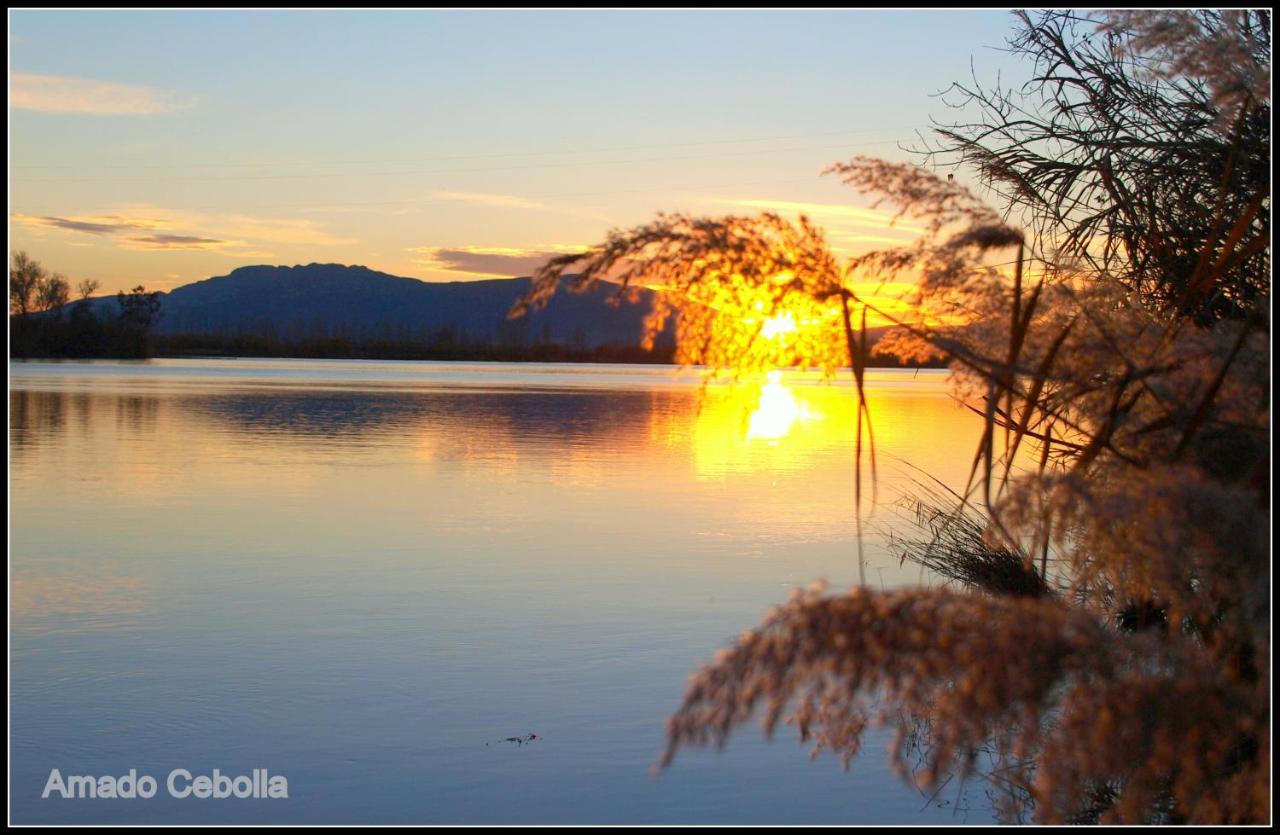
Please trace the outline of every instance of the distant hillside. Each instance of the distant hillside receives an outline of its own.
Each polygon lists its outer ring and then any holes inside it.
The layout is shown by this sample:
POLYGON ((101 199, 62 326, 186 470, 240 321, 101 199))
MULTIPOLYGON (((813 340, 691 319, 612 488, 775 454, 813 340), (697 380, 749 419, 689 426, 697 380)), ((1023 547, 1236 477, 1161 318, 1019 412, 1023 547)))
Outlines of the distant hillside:
MULTIPOLYGON (((222 334, 265 334, 284 341, 323 338, 424 340, 448 331, 455 342, 506 345, 550 342, 582 348, 605 346, 638 346, 642 338, 644 317, 652 302, 644 290, 638 303, 622 303, 616 310, 607 302, 617 289, 610 285, 582 295, 561 290, 545 309, 515 322, 506 319, 510 307, 530 287, 530 278, 434 283, 394 276, 359 266, 312 264, 303 266, 251 266, 177 288, 161 296, 161 317, 155 329, 160 336, 182 333, 222 334)), ((114 298, 95 299, 101 310, 115 307, 114 298)))
MULTIPOLYGON (((642 351, 643 321, 653 302, 653 292, 639 289, 637 301, 611 305, 619 286, 606 283, 583 295, 561 289, 545 308, 516 321, 506 319, 509 309, 531 287, 529 277, 436 283, 390 275, 360 266, 313 264, 302 266, 248 266, 160 294, 160 316, 147 340, 127 349, 109 346, 114 338, 68 316, 50 320, 43 329, 23 325, 34 332, 10 346, 13 356, 73 356, 226 355, 339 357, 344 356, 390 359, 430 359, 649 362, 670 362, 674 345, 673 324, 657 339, 656 351, 642 351)), ((88 302, 103 323, 120 316, 115 296, 93 298, 88 302)), ((869 341, 875 345, 886 329, 870 329, 869 341)), ((872 364, 894 366, 897 362, 873 355, 872 364)))

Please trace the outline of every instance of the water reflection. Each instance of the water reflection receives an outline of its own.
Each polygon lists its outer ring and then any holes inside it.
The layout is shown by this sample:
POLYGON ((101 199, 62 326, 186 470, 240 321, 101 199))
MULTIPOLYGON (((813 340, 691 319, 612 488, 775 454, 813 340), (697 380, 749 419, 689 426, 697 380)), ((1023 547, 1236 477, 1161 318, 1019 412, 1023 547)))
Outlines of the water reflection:
MULTIPOLYGON (((773 479, 780 472, 812 471, 812 477, 834 479, 832 495, 847 494, 852 471, 857 402, 850 386, 816 384, 813 379, 788 379, 775 372, 766 380, 694 390, 603 390, 405 391, 257 389, 134 393, 15 389, 10 392, 10 444, 20 465, 33 443, 52 453, 76 451, 93 460, 90 467, 118 464, 115 477, 137 489, 152 477, 185 478, 185 471, 171 467, 157 473, 154 462, 170 457, 202 466, 204 477, 223 483, 217 471, 250 460, 300 461, 316 455, 349 463, 397 460, 406 453, 415 460, 504 470, 531 460, 576 479, 599 484, 613 465, 609 455, 627 455, 685 472, 700 480, 723 480, 730 475, 773 479), (111 435, 96 415, 113 412, 116 432, 111 435)), ((937 377, 921 387, 870 383, 873 425, 881 458, 902 457, 945 481, 956 481, 975 436, 975 420, 943 395, 937 377)), ((21 467, 14 477, 21 479, 31 474, 21 467)))
MULTIPOLYGON (((358 510, 368 516, 357 530, 396 550, 411 546, 412 537, 526 527, 573 538, 576 528, 647 526, 649 535, 671 529, 658 560, 696 573, 707 549, 735 542, 742 558, 771 558, 798 542, 845 550, 854 537, 856 399, 852 388, 778 373, 754 383, 645 390, 530 388, 440 391, 212 387, 200 396, 183 387, 132 392, 14 388, 10 394, 15 512, 33 516, 18 526, 16 544, 39 543, 40 523, 56 524, 85 551, 94 548, 92 519, 151 514, 148 524, 190 541, 214 543, 224 530, 276 526, 278 549, 287 549, 290 530, 302 543, 358 510), (64 507, 39 500, 53 492, 64 507)), ((906 460, 948 483, 960 484, 978 427, 973 417, 946 398, 938 377, 923 382, 900 373, 868 384, 880 461, 906 460)), ((864 499, 863 513, 874 521, 912 485, 883 465, 874 506, 864 499)), ((917 578, 886 558, 874 576, 898 583, 917 578)), ((842 565, 799 580, 848 578, 842 565)))
MULTIPOLYGON (((853 501, 856 401, 851 387, 788 374, 753 384, 708 386, 655 369, 430 370, 431 386, 413 386, 405 365, 378 364, 370 372, 397 382, 379 389, 325 364, 236 365, 235 374, 188 363, 179 369, 105 366, 18 370, 10 392, 12 707, 15 820, 140 820, 138 807, 48 806, 35 801, 51 766, 268 768, 287 773, 298 798, 277 820, 340 822, 854 822, 922 820, 921 801, 869 757, 854 782, 828 763, 811 766, 791 748, 743 740, 723 757, 688 760, 656 785, 645 777, 687 672, 794 587, 824 576, 839 586, 855 580, 853 501), (498 753, 483 743, 535 730, 546 744, 498 753)), ((872 378, 872 414, 883 461, 897 454, 952 482, 965 477, 977 420, 945 398, 940 378, 897 373, 872 378)), ((233 805, 192 809, 146 806, 147 820, 260 820, 260 809, 233 805)), ((871 578, 890 585, 919 579, 886 551, 871 550, 871 578)), ((881 505, 906 487, 882 466, 881 505)))
POLYGON ((39 566, 28 563, 17 565, 11 574, 9 604, 11 627, 21 629, 38 629, 45 634, 69 634, 89 630, 119 629, 135 624, 146 609, 152 590, 145 576, 133 573, 125 566, 113 561, 99 562, 72 560, 44 559, 39 566))
POLYGON ((775 444, 790 432, 792 427, 797 421, 814 419, 819 416, 814 414, 802 404, 798 403, 796 397, 782 381, 780 371, 769 372, 767 383, 761 389, 758 395, 758 402, 749 419, 746 435, 748 441, 759 439, 775 444))

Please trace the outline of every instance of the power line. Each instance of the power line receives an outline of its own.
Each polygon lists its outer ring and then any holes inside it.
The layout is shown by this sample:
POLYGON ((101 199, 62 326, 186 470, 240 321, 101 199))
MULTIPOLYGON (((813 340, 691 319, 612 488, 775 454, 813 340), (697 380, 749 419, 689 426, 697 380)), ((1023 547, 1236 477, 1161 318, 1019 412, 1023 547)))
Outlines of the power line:
POLYGON ((94 164, 42 163, 12 164, 13 168, 67 169, 72 168, 120 169, 205 168, 222 168, 348 165, 379 164, 414 164, 426 162, 534 156, 547 156, 671 148, 788 140, 847 135, 859 135, 894 130, 916 130, 920 125, 907 125, 776 136, 675 143, 661 143, 581 149, 569 149, 538 151, 518 151, 489 154, 444 156, 403 160, 330 160, 308 161, 176 163, 132 164, 94 164))
MULTIPOLYGON (((713 184, 667 186, 637 189, 577 192, 566 192, 538 195, 503 195, 520 200, 545 200, 569 197, 600 196, 612 195, 731 188, 766 185, 809 183, 821 182, 815 177, 713 184)), ((302 203, 247 206, 243 205, 211 205, 181 206, 177 210, 220 210, 313 209, 425 204, 430 203, 457 203, 457 199, 429 197, 393 200, 319 203, 302 203)), ((25 214, 40 211, 69 211, 64 207, 27 206, 16 213, 25 214)), ((93 206, 80 206, 73 211, 85 211, 115 208, 104 204, 93 206)))
MULTIPOLYGON (((475 173, 569 167, 629 164, 746 156, 846 148, 845 144, 833 145, 781 148, 740 152, 632 159, 563 162, 481 168, 445 169, 407 169, 366 172, 341 172, 297 174, 172 177, 119 178, 11 178, 10 183, 117 183, 140 182, 180 182, 242 180, 254 181, 340 178, 348 177, 402 176, 409 175, 475 173)), ((884 140, 862 144, 896 144, 899 140, 884 140)))

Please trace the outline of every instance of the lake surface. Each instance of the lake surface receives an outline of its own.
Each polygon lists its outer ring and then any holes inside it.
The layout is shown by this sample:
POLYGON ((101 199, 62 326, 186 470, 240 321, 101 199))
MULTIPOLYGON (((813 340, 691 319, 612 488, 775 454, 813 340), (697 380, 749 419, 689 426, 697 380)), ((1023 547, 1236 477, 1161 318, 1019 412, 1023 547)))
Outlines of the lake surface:
MULTIPOLYGON (((648 773, 663 745, 663 718, 677 707, 688 675, 798 586, 823 578, 839 589, 859 581, 854 515, 854 395, 849 384, 790 373, 772 381, 703 385, 701 374, 667 367, 264 360, 159 360, 139 363, 10 363, 11 811, 13 822, 566 823, 977 823, 992 819, 980 785, 950 786, 931 801, 889 772, 886 731, 872 734, 847 774, 829 754, 811 762, 789 727, 767 742, 755 725, 739 732, 724 751, 687 750, 656 780, 648 773), (237 776, 261 769, 287 777, 289 799, 174 799, 164 780, 176 768, 237 776), (161 785, 154 799, 72 800, 39 797, 53 768, 65 775, 153 775, 161 785), (502 740, 531 733, 539 738, 526 745, 502 740)), ((876 588, 931 581, 886 548, 881 536, 918 467, 955 487, 963 484, 980 430, 979 419, 946 396, 945 372, 884 370, 869 373, 879 473, 861 574, 876 588)))

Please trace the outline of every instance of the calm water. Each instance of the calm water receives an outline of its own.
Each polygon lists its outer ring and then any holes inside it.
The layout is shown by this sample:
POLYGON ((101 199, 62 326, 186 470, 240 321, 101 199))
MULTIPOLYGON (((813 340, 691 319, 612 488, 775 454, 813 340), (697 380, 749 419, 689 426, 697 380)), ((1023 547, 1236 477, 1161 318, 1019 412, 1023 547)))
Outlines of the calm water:
MULTIPOLYGON (((823 577, 839 588, 856 582, 852 390, 795 374, 771 383, 701 386, 698 374, 653 367, 237 360, 10 364, 11 791, 14 822, 182 822, 758 823, 983 822, 990 818, 980 786, 946 790, 931 803, 889 774, 886 733, 875 733, 847 775, 830 756, 811 762, 788 727, 769 743, 751 726, 722 752, 689 750, 656 781, 647 773, 663 743, 663 718, 677 706, 687 675, 797 586, 823 577), (169 798, 163 780, 174 768, 238 775, 260 768, 288 777, 288 800, 169 798), (154 800, 39 799, 52 768, 67 774, 151 774, 162 784, 154 800), (519 747, 502 739, 533 732, 541 739, 519 747)), ((978 433, 977 418, 947 399, 942 372, 880 371, 870 375, 880 475, 872 526, 888 524, 914 464, 953 484, 963 482, 978 433)), ((870 537, 866 581, 884 588, 922 580, 870 537)))

